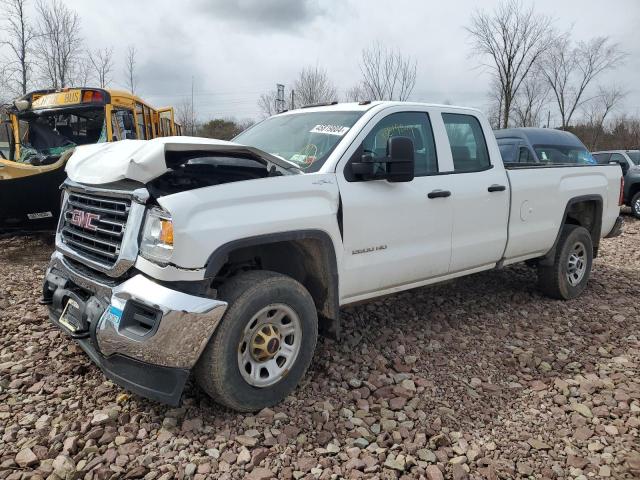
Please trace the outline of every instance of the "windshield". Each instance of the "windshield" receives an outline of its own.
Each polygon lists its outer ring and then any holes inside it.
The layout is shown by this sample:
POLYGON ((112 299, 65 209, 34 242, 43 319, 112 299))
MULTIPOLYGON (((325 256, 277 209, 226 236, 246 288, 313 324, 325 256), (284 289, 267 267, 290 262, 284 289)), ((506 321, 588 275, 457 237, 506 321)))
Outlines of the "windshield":
POLYGON ((533 147, 541 163, 558 164, 583 164, 587 165, 594 164, 598 164, 592 156, 584 147, 576 146, 544 145, 534 145, 533 147))
POLYGON ((640 151, 628 151, 627 154, 628 156, 635 165, 640 166, 640 151))
POLYGON ((232 141, 248 146, 254 147, 293 163, 305 172, 317 172, 341 139, 362 115, 362 111, 334 111, 332 112, 312 112, 273 116, 235 137, 232 141))
POLYGON ((55 162, 62 153, 78 145, 106 142, 106 128, 104 120, 104 107, 91 107, 93 108, 59 109, 53 109, 41 111, 29 111, 18 115, 20 145, 21 145, 19 162, 37 164, 37 165, 55 162))

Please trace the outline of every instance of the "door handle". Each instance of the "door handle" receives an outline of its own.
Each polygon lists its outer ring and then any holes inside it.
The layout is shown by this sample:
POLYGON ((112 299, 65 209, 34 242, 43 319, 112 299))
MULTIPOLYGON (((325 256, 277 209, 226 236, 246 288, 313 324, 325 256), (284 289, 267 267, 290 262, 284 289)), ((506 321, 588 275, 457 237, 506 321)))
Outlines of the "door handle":
POLYGON ((494 184, 488 187, 488 192, 495 192, 504 191, 506 190, 506 186, 502 185, 494 184))
POLYGON ((450 196, 452 192, 445 190, 434 190, 427 194, 429 199, 438 198, 445 198, 450 196))

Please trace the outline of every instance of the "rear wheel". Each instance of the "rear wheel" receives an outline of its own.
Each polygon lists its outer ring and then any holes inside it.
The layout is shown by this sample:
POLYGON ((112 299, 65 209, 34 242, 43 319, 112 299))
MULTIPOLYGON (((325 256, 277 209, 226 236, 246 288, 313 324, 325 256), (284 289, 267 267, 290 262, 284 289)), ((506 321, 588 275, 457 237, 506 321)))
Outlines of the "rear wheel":
POLYGON ((633 196, 631 203, 631 207, 632 213, 635 217, 640 219, 640 191, 633 196))
POLYGON ((539 287, 545 295, 554 298, 566 300, 578 297, 585 290, 590 274, 593 257, 593 246, 590 234, 585 228, 574 225, 565 225, 557 245, 553 265, 538 265, 538 275, 539 287))
POLYGON ((292 391, 304 375, 311 361, 317 340, 317 315, 314 302, 309 293, 299 282, 285 275, 267 271, 250 271, 232 278, 219 289, 219 297, 229 303, 227 311, 195 368, 195 376, 201 387, 216 401, 238 411, 254 411, 278 403, 292 391))

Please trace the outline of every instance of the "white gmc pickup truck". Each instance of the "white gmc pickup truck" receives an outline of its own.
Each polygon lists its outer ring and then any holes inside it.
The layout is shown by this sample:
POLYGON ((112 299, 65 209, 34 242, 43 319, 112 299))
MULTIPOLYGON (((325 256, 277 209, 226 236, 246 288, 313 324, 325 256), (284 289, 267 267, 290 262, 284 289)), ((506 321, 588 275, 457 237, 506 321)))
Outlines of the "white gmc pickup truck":
POLYGON ((230 142, 184 137, 124 141, 77 148, 69 162, 54 253, 43 286, 43 301, 49 304, 51 320, 75 340, 110 379, 141 396, 178 405, 187 377, 193 372, 199 385, 216 401, 237 410, 252 411, 277 403, 295 388, 311 362, 319 330, 338 336, 340 306, 523 261, 538 267, 540 291, 557 299, 571 299, 583 293, 602 237, 618 235, 621 170, 617 165, 539 164, 503 165, 496 140, 485 117, 476 110, 449 106, 386 102, 366 102, 305 108, 276 115, 249 129, 230 142))

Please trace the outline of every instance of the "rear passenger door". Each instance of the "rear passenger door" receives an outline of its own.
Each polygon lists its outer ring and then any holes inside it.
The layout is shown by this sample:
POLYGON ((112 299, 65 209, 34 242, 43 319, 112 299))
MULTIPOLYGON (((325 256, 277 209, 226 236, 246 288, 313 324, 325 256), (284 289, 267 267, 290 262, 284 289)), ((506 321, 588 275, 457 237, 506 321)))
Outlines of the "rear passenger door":
MULTIPOLYGON (((501 162, 493 163, 485 136, 485 132, 492 132, 487 124, 484 129, 478 117, 471 114, 451 113, 443 112, 441 118, 449 145, 453 168, 447 175, 453 203, 453 225, 450 273, 482 267, 497 262, 502 258, 506 244, 509 206, 509 186, 507 176, 501 162)), ((496 148, 495 156, 500 156, 496 148)))

